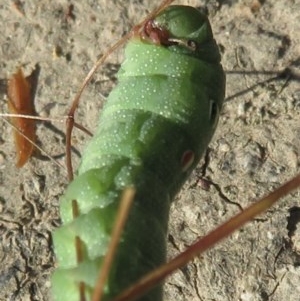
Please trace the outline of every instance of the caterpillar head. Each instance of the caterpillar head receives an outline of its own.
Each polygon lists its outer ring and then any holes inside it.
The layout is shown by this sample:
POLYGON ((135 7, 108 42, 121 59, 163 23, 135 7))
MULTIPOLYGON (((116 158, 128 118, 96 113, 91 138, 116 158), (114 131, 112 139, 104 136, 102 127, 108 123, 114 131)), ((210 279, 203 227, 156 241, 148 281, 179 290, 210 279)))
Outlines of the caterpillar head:
POLYGON ((174 6, 169 6, 153 19, 149 20, 145 25, 143 29, 142 38, 151 42, 152 43, 167 47, 172 51, 194 56, 209 61, 220 61, 220 55, 215 41, 213 38, 212 30, 207 16, 195 8, 188 6, 176 5, 174 6))

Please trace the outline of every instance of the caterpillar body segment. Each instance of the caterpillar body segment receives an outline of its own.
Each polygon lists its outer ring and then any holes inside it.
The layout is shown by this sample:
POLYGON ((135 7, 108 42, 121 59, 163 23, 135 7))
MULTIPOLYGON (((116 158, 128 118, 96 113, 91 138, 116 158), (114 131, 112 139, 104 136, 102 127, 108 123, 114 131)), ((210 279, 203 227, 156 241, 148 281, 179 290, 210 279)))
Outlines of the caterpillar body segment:
MULTIPOLYGON (((59 267, 53 275, 52 283, 54 300, 80 301, 79 283, 84 283, 86 299, 90 299, 106 251, 121 195, 126 187, 134 187, 136 191, 133 203, 105 290, 104 300, 109 300, 136 281, 143 275, 165 262, 166 256, 166 241, 167 227, 170 205, 176 194, 197 164, 206 148, 215 130, 225 94, 225 79, 217 46, 213 38, 208 19, 196 9, 186 6, 170 6, 148 23, 140 34, 136 34, 129 42, 125 50, 125 60, 118 73, 118 84, 109 96, 101 114, 98 128, 83 155, 82 161, 74 181, 70 184, 61 200, 61 215, 63 226, 54 232, 53 239, 59 267), (74 240, 79 237, 83 249, 84 261, 78 262, 74 240), (76 200, 80 215, 74 218, 71 205, 76 200)), ((140 300, 162 301, 162 287, 158 286, 140 300)))

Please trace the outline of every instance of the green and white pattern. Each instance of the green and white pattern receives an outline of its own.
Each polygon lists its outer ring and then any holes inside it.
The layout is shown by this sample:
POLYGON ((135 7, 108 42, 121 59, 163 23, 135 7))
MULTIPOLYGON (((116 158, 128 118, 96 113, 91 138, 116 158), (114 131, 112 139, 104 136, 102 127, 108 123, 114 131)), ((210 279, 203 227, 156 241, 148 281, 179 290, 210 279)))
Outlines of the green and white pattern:
MULTIPOLYGON (((134 186, 137 192, 107 284, 105 298, 109 299, 119 293, 146 273, 165 262, 166 256, 166 234, 170 205, 176 194, 199 161, 215 130, 225 94, 225 76, 221 65, 219 52, 207 17, 194 8, 186 6, 170 6, 156 17, 154 23, 158 27, 163 27, 174 42, 170 45, 157 45, 136 37, 130 40, 125 50, 125 60, 118 73, 118 85, 111 93, 101 114, 98 129, 83 155, 82 161, 75 179, 69 186, 61 201, 61 217, 64 225, 54 232, 53 238, 59 267, 53 275, 53 294, 55 300, 79 301, 78 282, 85 282, 87 297, 93 289, 110 236, 121 193, 127 187, 134 186), (85 259, 81 264, 77 263, 74 243, 76 235, 83 241, 85 252, 85 259), (72 200, 77 200, 80 216, 74 219, 72 212, 72 200)), ((141 300, 162 300, 162 288, 157 287, 141 300)))

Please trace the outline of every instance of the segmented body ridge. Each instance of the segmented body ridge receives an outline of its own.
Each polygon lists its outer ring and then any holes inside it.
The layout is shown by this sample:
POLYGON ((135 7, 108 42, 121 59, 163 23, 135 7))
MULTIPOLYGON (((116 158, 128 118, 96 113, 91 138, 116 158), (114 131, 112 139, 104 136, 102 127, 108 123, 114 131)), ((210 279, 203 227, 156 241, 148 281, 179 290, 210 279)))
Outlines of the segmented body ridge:
MULTIPOLYGON (((106 250, 121 194, 126 187, 135 187, 136 195, 109 278, 105 293, 108 300, 146 273, 165 262, 167 225, 171 201, 198 162, 214 132, 216 120, 211 120, 211 110, 220 110, 224 96, 224 75, 214 40, 208 35, 212 52, 217 54, 214 59, 207 59, 211 54, 205 56, 205 44, 203 48, 203 57, 185 54, 183 49, 176 45, 169 47, 159 46, 136 37, 128 43, 125 52, 125 60, 118 73, 118 84, 109 96, 100 117, 98 129, 85 151, 76 178, 69 186, 61 202, 61 215, 63 226, 54 232, 54 243, 59 266, 53 277, 53 294, 56 299, 78 301, 78 282, 85 282, 88 296, 93 288, 106 250), (76 236, 84 243, 85 259, 81 264, 77 263, 74 241, 76 236), (73 199, 78 202, 80 217, 73 219, 72 206, 73 199)), ((162 287, 157 287, 141 300, 162 300, 162 287)), ((197 10, 192 9, 192 14, 200 14, 197 10)), ((174 10, 183 7, 174 5, 174 10)))

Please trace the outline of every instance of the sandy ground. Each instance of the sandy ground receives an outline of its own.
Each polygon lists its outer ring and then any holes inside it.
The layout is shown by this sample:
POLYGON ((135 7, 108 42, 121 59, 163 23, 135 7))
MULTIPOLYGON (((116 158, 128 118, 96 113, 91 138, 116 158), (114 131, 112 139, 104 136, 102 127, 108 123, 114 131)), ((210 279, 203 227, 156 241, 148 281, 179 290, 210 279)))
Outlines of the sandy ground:
MULTIPOLYGON (((239 211, 239 205, 245 207, 256 199, 299 172, 300 130, 299 118, 300 110, 300 2, 296 0, 260 1, 231 1, 180 1, 181 4, 206 5, 216 38, 221 48, 223 65, 227 73, 227 98, 217 132, 206 156, 176 200, 171 217, 169 241, 169 256, 177 255, 194 241, 239 211), (212 183, 205 191, 200 184, 203 178, 212 183)), ((0 6, 0 46, 1 111, 6 112, 6 80, 21 64, 28 75, 37 63, 40 67, 40 72, 35 103, 38 114, 62 120, 79 85, 98 55, 119 38, 134 24, 149 12, 158 1, 143 0, 139 1, 62 1, 32 0, 24 3, 19 11, 12 1, 1 1, 0 6), (74 6, 72 13, 66 14, 70 5, 74 6)), ((279 204, 232 236, 176 273, 167 282, 165 300, 266 301, 298 301, 300 294, 300 256, 299 237, 296 232, 300 208, 299 191, 282 200, 279 204)), ((67 180, 65 169, 54 164, 47 158, 34 158, 21 170, 15 167, 15 154, 11 127, 0 118, 0 300, 50 300, 50 277, 55 265, 51 241, 51 233, 59 224, 59 196, 63 193, 67 180)), ((122 52, 113 55, 94 78, 93 83, 85 92, 78 114, 78 121, 93 131, 101 104, 100 93, 107 95, 115 80, 115 71, 122 60, 122 52)), ((64 123, 53 122, 54 128, 44 123, 38 124, 38 135, 41 146, 64 166, 64 123)), ((73 144, 81 152, 87 137, 78 131, 73 144)), ((78 164, 79 157, 74 155, 74 165, 78 164)))

